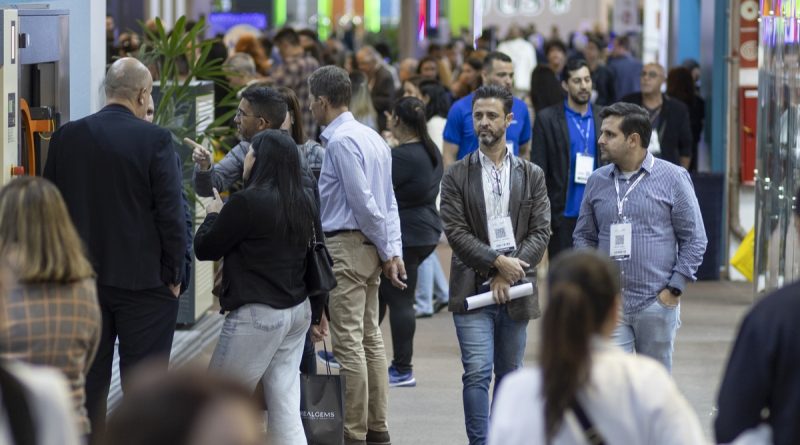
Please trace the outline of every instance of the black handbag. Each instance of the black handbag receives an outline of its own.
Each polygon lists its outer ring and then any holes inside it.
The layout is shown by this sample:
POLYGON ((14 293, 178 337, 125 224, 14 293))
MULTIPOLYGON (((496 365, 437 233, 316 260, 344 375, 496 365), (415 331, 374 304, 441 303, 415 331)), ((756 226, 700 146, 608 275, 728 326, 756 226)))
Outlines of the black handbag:
POLYGON ((307 296, 312 297, 326 294, 337 286, 337 282, 333 270, 333 260, 324 243, 316 239, 316 228, 314 234, 307 251, 306 258, 305 285, 306 283, 307 296))

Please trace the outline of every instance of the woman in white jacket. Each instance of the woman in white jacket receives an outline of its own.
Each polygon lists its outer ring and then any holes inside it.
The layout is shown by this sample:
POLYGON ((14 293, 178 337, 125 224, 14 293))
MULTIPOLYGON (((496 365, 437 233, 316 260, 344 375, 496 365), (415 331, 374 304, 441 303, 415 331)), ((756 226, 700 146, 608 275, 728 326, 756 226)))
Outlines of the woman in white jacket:
POLYGON ((592 251, 572 251, 561 254, 551 266, 548 280, 549 290, 549 304, 543 318, 540 363, 539 367, 519 371, 503 379, 492 414, 489 443, 506 445, 540 443, 545 444, 662 444, 689 445, 707 443, 695 414, 662 365, 647 357, 627 354, 612 345, 609 339, 616 326, 620 303, 619 273, 610 260, 592 251))

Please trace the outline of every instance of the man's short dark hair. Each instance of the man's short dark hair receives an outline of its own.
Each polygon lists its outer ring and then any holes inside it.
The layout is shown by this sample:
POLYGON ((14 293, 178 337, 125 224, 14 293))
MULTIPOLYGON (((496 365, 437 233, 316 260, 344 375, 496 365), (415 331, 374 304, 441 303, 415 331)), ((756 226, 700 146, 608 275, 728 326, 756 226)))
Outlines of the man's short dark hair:
POLYGON ((507 63, 513 63, 512 59, 506 54, 502 52, 496 51, 492 51, 484 57, 483 65, 483 69, 487 72, 492 72, 493 68, 494 68, 493 63, 496 60, 507 63))
POLYGON ((321 67, 312 73, 308 80, 311 94, 316 97, 326 97, 333 107, 349 106, 352 92, 351 82, 347 71, 337 66, 329 65, 321 67))
POLYGON ((652 127, 649 114, 644 108, 638 105, 624 102, 618 102, 603 109, 599 115, 603 120, 610 116, 621 117, 620 129, 626 138, 634 133, 639 134, 643 148, 646 149, 649 145, 652 131, 652 127))
POLYGON ((300 41, 298 33, 292 28, 287 27, 282 29, 274 36, 273 40, 276 44, 280 44, 281 42, 285 42, 291 45, 298 46, 300 45, 300 41))
POLYGON ((245 89, 242 93, 242 98, 247 100, 253 109, 253 111, 257 116, 262 117, 269 122, 270 128, 275 129, 280 128, 286 117, 288 107, 282 96, 275 90, 269 87, 257 86, 252 86, 245 89))
POLYGON ((513 96, 508 90, 500 86, 492 85, 484 85, 477 89, 474 94, 472 103, 473 109, 476 102, 480 99, 488 99, 495 98, 499 100, 503 103, 504 111, 507 114, 512 111, 513 103, 513 96))
POLYGON ((559 50, 566 55, 567 53, 567 48, 565 44, 560 40, 549 40, 544 47, 544 52, 545 56, 549 54, 551 50, 555 49, 559 50))
POLYGON ((581 58, 574 58, 568 60, 561 74, 562 81, 568 82, 574 73, 578 70, 585 67, 589 70, 587 62, 581 58))

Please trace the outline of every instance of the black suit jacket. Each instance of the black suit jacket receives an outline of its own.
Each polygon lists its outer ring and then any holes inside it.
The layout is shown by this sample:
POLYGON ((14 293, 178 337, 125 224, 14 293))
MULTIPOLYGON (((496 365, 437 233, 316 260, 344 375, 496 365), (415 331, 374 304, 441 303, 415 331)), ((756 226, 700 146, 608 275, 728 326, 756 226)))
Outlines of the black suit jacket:
MULTIPOLYGON (((499 253, 490 247, 487 224, 487 214, 483 191, 482 169, 478 149, 449 167, 442 180, 441 195, 441 214, 446 234, 453 251, 451 266, 449 311, 464 313, 464 301, 469 296, 475 295, 483 282, 494 272, 493 263, 499 253)), ((534 292, 531 296, 514 300, 507 304, 509 316, 514 320, 528 320, 538 318, 540 314, 536 281, 537 269, 533 266, 541 261, 549 242, 550 213, 543 174, 540 168, 530 162, 515 156, 511 158, 509 210, 514 232, 517 249, 507 256, 519 258, 532 265, 525 279, 533 283, 534 292)))
POLYGON ((43 175, 56 184, 63 196, 75 225, 87 248, 89 257, 96 272, 98 284, 130 290, 152 289, 168 284, 180 283, 184 274, 184 259, 187 243, 185 214, 182 199, 181 173, 176 162, 175 153, 170 132, 138 118, 127 108, 117 105, 109 105, 93 115, 64 125, 53 135, 43 175))
MULTIPOLYGON (((562 219, 566 204, 567 188, 570 181, 570 136, 566 119, 564 102, 543 109, 536 116, 532 133, 531 161, 540 167, 544 171, 548 197, 550 202, 551 220, 554 227, 558 226, 562 219)), ((594 105, 592 111, 594 120, 595 140, 595 146, 600 134, 601 120, 599 115, 603 107, 594 105)), ((601 167, 600 151, 596 147, 595 154, 595 168, 601 167)))
MULTIPOLYGON (((663 100, 662 108, 655 129, 658 133, 661 152, 660 158, 680 166, 679 157, 692 157, 692 135, 688 108, 680 101, 662 94, 663 100)), ((642 106, 642 93, 638 92, 623 97, 621 101, 632 103, 642 106)))

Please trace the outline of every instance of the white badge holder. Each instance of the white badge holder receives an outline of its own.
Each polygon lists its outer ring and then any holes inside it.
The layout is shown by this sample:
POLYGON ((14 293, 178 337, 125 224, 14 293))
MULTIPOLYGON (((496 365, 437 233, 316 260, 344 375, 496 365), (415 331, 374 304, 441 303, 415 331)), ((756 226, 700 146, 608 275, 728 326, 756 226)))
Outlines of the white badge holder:
POLYGON ((512 223, 510 217, 496 217, 488 220, 489 239, 491 248, 499 252, 506 252, 516 250, 516 245, 512 223))
POLYGON ((576 154, 575 172, 574 179, 575 183, 580 184, 586 184, 588 181, 588 179, 592 173, 594 168, 594 157, 580 153, 576 154))
POLYGON ((659 138, 657 130, 652 130, 650 141, 648 148, 648 151, 654 156, 661 156, 661 150, 659 138))
POLYGON ((624 218, 619 222, 611 224, 610 229, 609 256, 616 261, 624 261, 630 259, 632 250, 632 223, 626 218, 624 218))

